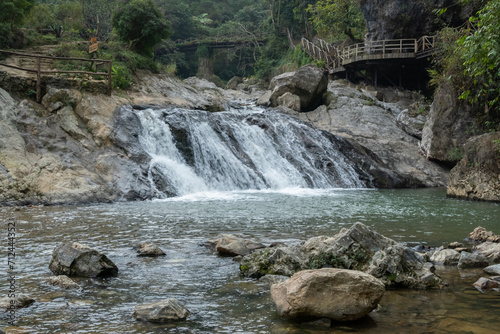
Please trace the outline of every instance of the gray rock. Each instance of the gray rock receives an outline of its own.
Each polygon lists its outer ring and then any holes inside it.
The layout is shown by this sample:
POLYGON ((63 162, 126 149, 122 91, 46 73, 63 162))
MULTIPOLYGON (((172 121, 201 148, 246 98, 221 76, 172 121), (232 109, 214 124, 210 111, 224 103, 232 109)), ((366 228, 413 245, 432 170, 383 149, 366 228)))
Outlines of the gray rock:
POLYGON ((500 264, 495 264, 497 265, 492 265, 485 268, 484 269, 485 272, 491 275, 500 275, 500 264))
POLYGON ((269 107, 271 105, 271 101, 270 101, 272 93, 271 91, 266 91, 264 94, 259 97, 256 104, 259 106, 269 107))
POLYGON ((489 263, 486 257, 482 254, 477 252, 471 253, 464 251, 462 252, 461 253, 460 258, 458 264, 458 268, 464 269, 465 268, 472 268, 483 267, 488 266, 489 263))
POLYGON ((53 252, 51 261, 48 268, 54 273, 60 275, 94 277, 101 277, 116 276, 118 273, 118 269, 114 263, 106 257, 107 256, 92 248, 76 242, 65 242, 55 248, 53 252))
POLYGON ((146 304, 136 306, 134 311, 133 316, 138 320, 146 321, 156 323, 162 323, 179 321, 184 320, 190 315, 190 312, 177 300, 173 298, 169 298, 162 301, 146 304))
POLYGON ((460 259, 460 253, 453 249, 442 249, 435 252, 434 252, 430 258, 430 261, 434 263, 446 265, 457 265, 460 259))
POLYGON ((465 247, 462 243, 458 242, 453 242, 448 245, 448 248, 452 249, 463 248, 465 247))
POLYGON ((166 255, 164 251, 154 244, 152 243, 141 243, 134 247, 136 249, 137 253, 138 256, 149 257, 165 256, 166 255))
POLYGON ((18 294, 15 298, 11 298, 7 296, 0 299, 0 309, 5 309, 5 310, 14 308, 14 309, 30 307, 28 306, 32 305, 35 301, 36 300, 27 295, 23 294, 18 294))
POLYGON ((298 247, 277 246, 272 248, 260 249, 249 255, 244 256, 240 263, 240 271, 245 277, 259 278, 265 275, 276 275, 291 276, 303 267, 303 254, 298 247))
POLYGON ((64 289, 81 289, 81 286, 65 275, 60 275, 56 276, 52 276, 47 279, 48 283, 55 286, 56 285, 64 289))
POLYGON ((264 244, 257 243, 250 240, 243 239, 233 236, 227 236, 219 239, 215 245, 215 249, 219 255, 228 256, 241 256, 249 254, 256 250, 261 248, 265 248, 264 244))
POLYGON ((289 92, 287 92, 279 97, 278 97, 277 101, 278 105, 294 110, 299 112, 301 109, 301 104, 300 97, 296 95, 289 92))
POLYGON ((497 281, 482 277, 476 281, 473 285, 476 288, 481 291, 484 290, 486 290, 495 289, 499 287, 499 282, 497 281))
POLYGON ((350 321, 362 318, 376 308, 385 291, 384 284, 372 276, 358 271, 329 268, 314 270, 307 270, 296 273, 289 280, 271 286, 271 295, 277 309, 278 314, 281 318, 294 321, 308 320, 316 318, 327 318, 337 321, 350 321))
POLYGON ((300 111, 304 112, 312 110, 316 108, 321 104, 323 95, 327 91, 328 79, 323 75, 323 70, 313 65, 307 65, 294 72, 288 72, 275 77, 270 81, 270 89, 272 92, 270 99, 272 108, 279 105, 278 98, 288 92, 292 94, 297 95, 300 99, 300 111))
POLYGON ((478 226, 469 234, 468 239, 473 241, 482 242, 488 241, 491 242, 496 242, 500 241, 500 236, 497 236, 494 232, 486 230, 484 227, 478 226))
POLYGON ((408 109, 405 109, 397 116, 396 120, 396 124, 403 130, 408 134, 418 139, 422 139, 422 130, 424 126, 426 119, 423 115, 419 115, 415 117, 411 117, 408 109))
POLYGON ((500 263, 500 243, 489 242, 485 242, 475 246, 475 250, 482 254, 487 258, 490 263, 500 263))
POLYGON ((243 83, 243 79, 241 77, 235 76, 228 81, 226 85, 226 89, 230 89, 235 90, 238 88, 238 85, 243 83))
POLYGON ((432 264, 426 264, 424 257, 410 248, 404 246, 380 234, 363 224, 357 222, 349 229, 343 229, 333 237, 320 236, 309 239, 301 247, 297 246, 291 247, 281 246, 258 251, 250 255, 245 256, 240 263, 240 269, 243 275, 257 278, 269 274, 276 274, 290 276, 299 270, 308 269, 317 269, 331 267, 364 271, 378 278, 388 286, 392 285, 413 288, 426 288, 439 287, 443 281, 434 273, 432 264))

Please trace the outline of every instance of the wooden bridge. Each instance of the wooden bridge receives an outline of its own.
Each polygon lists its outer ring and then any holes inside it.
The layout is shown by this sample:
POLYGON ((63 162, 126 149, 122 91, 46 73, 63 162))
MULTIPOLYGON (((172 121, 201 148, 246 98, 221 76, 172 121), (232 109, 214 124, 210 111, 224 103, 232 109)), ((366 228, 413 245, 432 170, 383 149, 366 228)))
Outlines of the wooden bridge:
POLYGON ((372 60, 391 59, 422 59, 440 50, 436 43, 438 36, 424 36, 418 39, 397 39, 374 41, 350 45, 346 47, 337 47, 318 38, 317 45, 302 37, 301 43, 303 48, 313 59, 324 61, 330 72, 333 74, 346 71, 345 65, 372 60))

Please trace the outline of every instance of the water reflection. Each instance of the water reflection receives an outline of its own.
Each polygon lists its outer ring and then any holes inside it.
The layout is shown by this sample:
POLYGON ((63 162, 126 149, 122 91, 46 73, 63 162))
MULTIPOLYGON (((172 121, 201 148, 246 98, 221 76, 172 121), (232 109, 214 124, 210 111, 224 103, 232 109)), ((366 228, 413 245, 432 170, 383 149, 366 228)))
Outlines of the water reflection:
MULTIPOLYGON (((449 283, 449 287, 441 291, 387 291, 378 308, 366 319, 352 323, 331 325, 324 321, 302 324, 291 324, 277 318, 267 285, 239 276, 238 264, 231 259, 218 257, 202 243, 220 233, 234 233, 265 243, 275 242, 298 243, 313 236, 333 234, 357 221, 361 221, 382 233, 401 242, 412 244, 424 243, 433 246, 461 240, 478 224, 500 233, 500 208, 496 204, 445 200, 443 190, 321 190, 315 191, 294 189, 287 192, 248 192, 205 194, 161 201, 69 207, 0 208, 0 217, 4 223, 9 216, 16 219, 17 231, 16 247, 18 290, 33 296, 38 301, 31 308, 19 311, 19 326, 36 333, 230 333, 340 333, 344 332, 375 333, 496 333, 500 315, 500 295, 497 291, 480 293, 471 286, 483 273, 479 270, 458 271, 455 267, 438 267, 438 273, 449 283), (48 265, 52 251, 60 242, 73 239, 96 248, 107 254, 119 267, 119 277, 104 279, 75 278, 82 287, 82 291, 65 291, 47 284, 46 278, 51 275, 48 265), (192 313, 187 321, 174 325, 149 324, 135 321, 131 315, 136 304, 170 298, 178 298, 192 313), (136 242, 153 241, 168 254, 165 258, 138 258, 132 248, 136 242)), ((0 288, 7 292, 7 274, 3 269, 0 273, 0 288)), ((2 247, 1 257, 6 259, 6 247, 2 247)), ((6 315, 0 315, 2 322, 6 321, 6 315)))

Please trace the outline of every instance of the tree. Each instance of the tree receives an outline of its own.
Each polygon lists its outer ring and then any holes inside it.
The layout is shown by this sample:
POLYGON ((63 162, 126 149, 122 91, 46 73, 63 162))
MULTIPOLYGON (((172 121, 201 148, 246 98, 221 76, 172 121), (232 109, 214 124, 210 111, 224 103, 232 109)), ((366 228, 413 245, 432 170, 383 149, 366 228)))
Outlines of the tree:
POLYGON ((153 0, 132 0, 113 14, 112 23, 120 40, 129 44, 132 49, 138 53, 149 56, 153 55, 154 46, 162 40, 170 37, 172 33, 169 21, 167 22, 162 12, 153 0))
POLYGON ((493 122, 499 124, 500 120, 500 25, 499 16, 500 18, 500 0, 492 0, 479 12, 477 17, 470 20, 475 23, 477 29, 473 34, 463 36, 458 42, 458 48, 464 62, 465 74, 472 79, 472 86, 467 89, 462 93, 461 98, 465 99, 484 107, 484 113, 489 114, 489 118, 494 117, 493 122))
POLYGON ((311 20, 317 32, 324 37, 331 36, 336 39, 346 39, 342 36, 346 36, 353 42, 362 40, 365 32, 365 21, 360 8, 359 0, 320 0, 314 5, 310 5, 308 11, 313 14, 311 20))
POLYGON ((11 36, 14 31, 16 25, 20 23, 23 19, 26 13, 32 5, 32 1, 26 0, 0 0, 0 47, 4 47, 9 45, 11 36))

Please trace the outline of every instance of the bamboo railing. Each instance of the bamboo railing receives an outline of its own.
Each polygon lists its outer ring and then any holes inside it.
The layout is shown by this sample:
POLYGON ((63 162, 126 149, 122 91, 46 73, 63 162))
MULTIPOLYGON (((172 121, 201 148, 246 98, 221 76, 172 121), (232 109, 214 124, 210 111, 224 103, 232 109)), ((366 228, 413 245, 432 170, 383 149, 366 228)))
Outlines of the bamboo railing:
POLYGON ((0 53, 10 55, 14 55, 22 57, 32 58, 36 59, 36 68, 27 68, 1 63, 0 66, 3 66, 36 74, 36 98, 37 102, 41 102, 41 80, 42 74, 58 74, 62 73, 73 74, 100 75, 107 76, 107 92, 110 96, 112 88, 111 84, 112 60, 78 58, 64 57, 54 57, 41 55, 29 54, 0 50, 0 53), (107 63, 107 72, 74 71, 58 70, 41 70, 41 60, 43 59, 75 61, 81 61, 94 63, 98 62, 103 63, 107 63))

